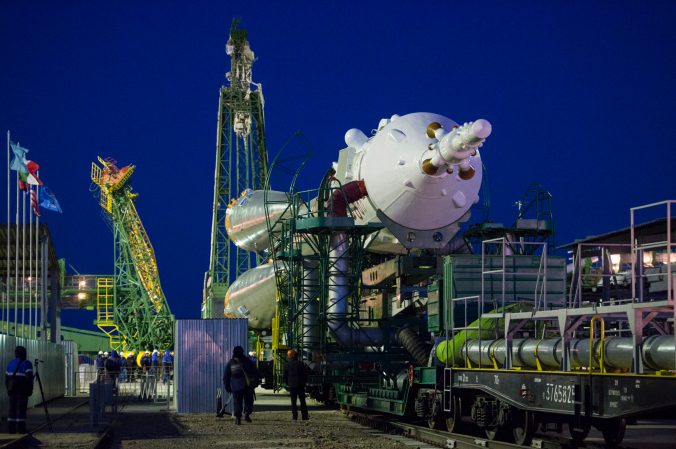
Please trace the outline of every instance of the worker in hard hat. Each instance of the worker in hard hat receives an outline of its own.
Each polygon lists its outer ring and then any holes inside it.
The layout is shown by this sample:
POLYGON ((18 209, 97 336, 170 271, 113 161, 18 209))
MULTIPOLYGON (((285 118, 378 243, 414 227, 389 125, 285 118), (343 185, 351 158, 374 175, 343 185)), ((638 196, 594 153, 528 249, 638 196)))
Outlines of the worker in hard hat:
POLYGON ((126 360, 125 353, 121 350, 119 354, 120 366, 120 373, 119 382, 122 383, 126 383, 127 379, 127 375, 126 360))
POLYGON ((134 372, 136 368, 136 360, 134 351, 131 351, 127 353, 126 361, 127 371, 127 382, 129 383, 134 382, 135 379, 134 372))
POLYGON ((158 373, 158 369, 160 362, 159 351, 156 349, 154 349, 151 356, 151 369, 153 373, 158 373))
POLYGON ((113 383, 113 389, 114 395, 117 391, 119 378, 121 366, 121 361, 116 350, 111 350, 108 358, 106 359, 105 364, 106 375, 109 382, 113 383))
POLYGON ((103 351, 99 351, 95 360, 95 365, 97 376, 97 380, 100 380, 99 381, 103 379, 104 371, 104 353, 103 351))
POLYGON ((168 349, 167 349, 162 359, 163 383, 165 385, 170 381, 173 371, 173 353, 168 349))
POLYGON ((152 397, 152 387, 154 383, 154 376, 151 372, 151 363, 152 365, 151 352, 148 350, 146 350, 141 358, 141 366, 142 370, 141 379, 141 390, 138 398, 148 399, 152 397))
POLYGON ((297 352, 293 349, 287 350, 287 362, 284 371, 284 381, 290 393, 292 413, 292 419, 297 421, 298 417, 297 400, 300 401, 301 414, 302 420, 309 420, 308 410, 305 398, 305 388, 307 377, 307 368, 305 364, 298 359, 297 352))

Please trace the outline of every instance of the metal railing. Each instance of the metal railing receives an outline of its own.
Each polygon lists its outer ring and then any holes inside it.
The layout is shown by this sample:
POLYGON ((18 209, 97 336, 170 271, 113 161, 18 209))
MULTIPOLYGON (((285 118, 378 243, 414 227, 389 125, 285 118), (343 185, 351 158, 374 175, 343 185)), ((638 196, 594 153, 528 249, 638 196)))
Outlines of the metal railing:
MULTIPOLYGON (((667 258, 665 265, 667 281, 666 298, 672 304, 676 301, 676 297, 674 285, 674 279, 676 260, 671 260, 676 258, 676 242, 672 240, 672 209, 672 205, 676 204, 676 200, 669 200, 636 207, 630 209, 631 233, 631 249, 634 261, 641 257, 640 262, 643 263, 643 252, 646 250, 661 250, 666 252, 667 258), (666 240, 657 242, 647 242, 639 244, 636 231, 637 223, 637 215, 639 211, 651 212, 663 206, 666 210, 666 240)), ((637 297, 636 290, 636 270, 632 270, 632 291, 633 297, 637 297)), ((665 274, 661 271, 648 274, 643 274, 643 276, 661 276, 665 274)), ((676 307, 675 309, 675 319, 676 317, 676 307)))
POLYGON ((156 402, 171 402, 174 395, 173 369, 159 366, 147 369, 122 367, 119 373, 110 373, 103 369, 98 369, 93 365, 81 364, 78 373, 78 392, 82 394, 89 394, 91 384, 96 383, 113 384, 113 395, 128 399, 135 399, 148 400, 156 402))
POLYGON ((492 277, 497 275, 501 276, 500 302, 494 297, 490 298, 494 309, 505 310, 506 302, 506 295, 508 276, 510 281, 517 277, 535 277, 535 285, 533 293, 533 311, 549 309, 547 284, 548 278, 548 250, 546 242, 508 241, 505 237, 495 238, 482 241, 481 292, 482 303, 488 301, 485 285, 492 277), (507 265, 507 258, 510 252, 518 254, 518 247, 525 248, 535 248, 531 254, 536 254, 541 247, 537 272, 513 270, 509 271, 507 265), (494 269, 492 261, 500 257, 499 267, 494 269), (498 250, 496 255, 492 255, 491 246, 498 250))

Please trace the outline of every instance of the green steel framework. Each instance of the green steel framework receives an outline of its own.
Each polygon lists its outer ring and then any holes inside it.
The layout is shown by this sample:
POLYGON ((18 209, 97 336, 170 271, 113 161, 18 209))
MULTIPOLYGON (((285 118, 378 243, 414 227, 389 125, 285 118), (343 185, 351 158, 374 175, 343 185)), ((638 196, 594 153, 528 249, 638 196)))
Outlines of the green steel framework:
MULTIPOLYGON (((348 268, 345 274, 347 300, 349 305, 345 321, 340 325, 356 328, 375 325, 377 321, 360 319, 361 274, 365 257, 365 241, 368 235, 382 228, 380 224, 356 225, 349 211, 347 217, 334 217, 325 203, 334 190, 325 181, 319 190, 295 192, 293 184, 287 196, 288 213, 284 213, 275 221, 270 220, 270 214, 266 215, 272 250, 271 255, 275 264, 275 276, 278 294, 276 324, 281 342, 273 343, 273 349, 278 349, 274 355, 274 389, 282 388, 283 367, 286 361, 286 348, 300 349, 302 358, 310 359, 317 354, 328 354, 332 345, 328 324, 333 319, 339 318, 328 313, 330 305, 329 294, 332 288, 329 282, 330 275, 336 268, 337 259, 331 257, 333 246, 331 237, 337 233, 343 234, 347 242, 347 250, 344 254, 348 268), (318 198, 316 211, 308 207, 314 198, 318 198), (315 320, 308 320, 311 309, 317 310, 315 320), (303 324, 312 321, 311 325, 303 324)), ((358 348, 343 348, 341 357, 345 360, 355 360, 348 354, 362 350, 358 348)), ((266 211, 273 209, 274 202, 265 197, 266 211)), ((331 379, 328 373, 321 373, 324 379, 331 379)))
POLYGON ((237 29, 238 20, 234 19, 232 24, 228 44, 231 61, 231 71, 227 76, 231 85, 221 87, 219 99, 213 209, 212 214, 210 269, 205 278, 202 317, 207 318, 223 317, 222 301, 229 286, 239 275, 254 267, 257 262, 258 255, 237 247, 230 241, 225 229, 227 212, 230 201, 247 189, 261 189, 267 177, 267 155, 263 107, 264 103, 260 83, 255 90, 251 90, 251 66, 255 60, 248 44, 246 30, 237 29))
MULTIPOLYGON (((113 159, 100 159, 101 167, 94 163, 92 167, 91 178, 100 191, 101 205, 110 221, 114 237, 114 277, 110 283, 111 291, 106 288, 105 297, 112 295, 112 303, 106 306, 103 316, 97 318, 97 325, 111 328, 111 344, 117 349, 165 349, 173 346, 173 319, 161 286, 153 247, 140 219, 134 203, 137 196, 132 190, 128 180, 136 167, 132 165, 119 169, 113 159)), ((97 278, 97 286, 101 280, 107 279, 97 278)))
MULTIPOLYGON (((123 339, 124 348, 137 350, 150 349, 164 349, 173 347, 173 318, 163 293, 161 298, 150 298, 139 277, 139 266, 150 266, 155 264, 154 258, 151 252, 142 252, 141 260, 133 254, 130 242, 130 233, 146 234, 137 215, 133 203, 135 196, 128 186, 113 194, 113 211, 112 215, 114 239, 115 275, 114 303, 115 301, 115 322, 123 339), (157 303, 161 305, 157 311, 157 303)), ((159 285, 159 273, 152 273, 153 282, 159 285)))

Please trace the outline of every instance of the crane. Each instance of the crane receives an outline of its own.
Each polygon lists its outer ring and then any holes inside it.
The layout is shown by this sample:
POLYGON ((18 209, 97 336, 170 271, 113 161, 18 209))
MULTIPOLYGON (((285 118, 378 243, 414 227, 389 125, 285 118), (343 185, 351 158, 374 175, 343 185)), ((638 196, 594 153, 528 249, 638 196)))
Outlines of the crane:
POLYGON ((231 59, 231 69, 226 75, 229 85, 220 87, 217 132, 216 159, 212 216, 210 264, 204 278, 201 314, 203 318, 223 317, 223 300, 230 284, 243 273, 256 266, 258 256, 232 244, 225 230, 231 199, 236 198, 247 189, 261 189, 267 177, 268 161, 263 108, 264 102, 261 84, 252 82, 252 66, 256 59, 248 41, 246 29, 238 29, 239 19, 233 19, 229 38, 226 44, 226 53, 231 59))
POLYGON ((170 348, 173 343, 173 318, 161 286, 154 250, 136 209, 135 202, 138 194, 134 193, 129 181, 135 170, 135 165, 129 165, 119 168, 115 160, 98 157, 99 165, 92 163, 91 178, 100 192, 100 204, 106 216, 111 221, 114 237, 114 278, 97 278, 97 326, 110 337, 111 348, 118 349, 170 348))

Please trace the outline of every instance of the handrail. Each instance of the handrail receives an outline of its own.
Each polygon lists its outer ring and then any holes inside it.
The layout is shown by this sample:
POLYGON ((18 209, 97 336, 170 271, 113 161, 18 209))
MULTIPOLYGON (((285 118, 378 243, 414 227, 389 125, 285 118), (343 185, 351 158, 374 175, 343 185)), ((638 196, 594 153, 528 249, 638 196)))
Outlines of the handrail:
POLYGON ((593 357, 594 353, 593 346, 595 335, 595 322, 600 321, 601 328, 600 337, 599 351, 600 353, 599 358, 600 372, 605 374, 606 370, 604 364, 604 353, 605 331, 605 322, 603 317, 599 315, 594 315, 591 320, 590 325, 590 336, 589 359, 589 368, 590 374, 593 370, 593 357))

